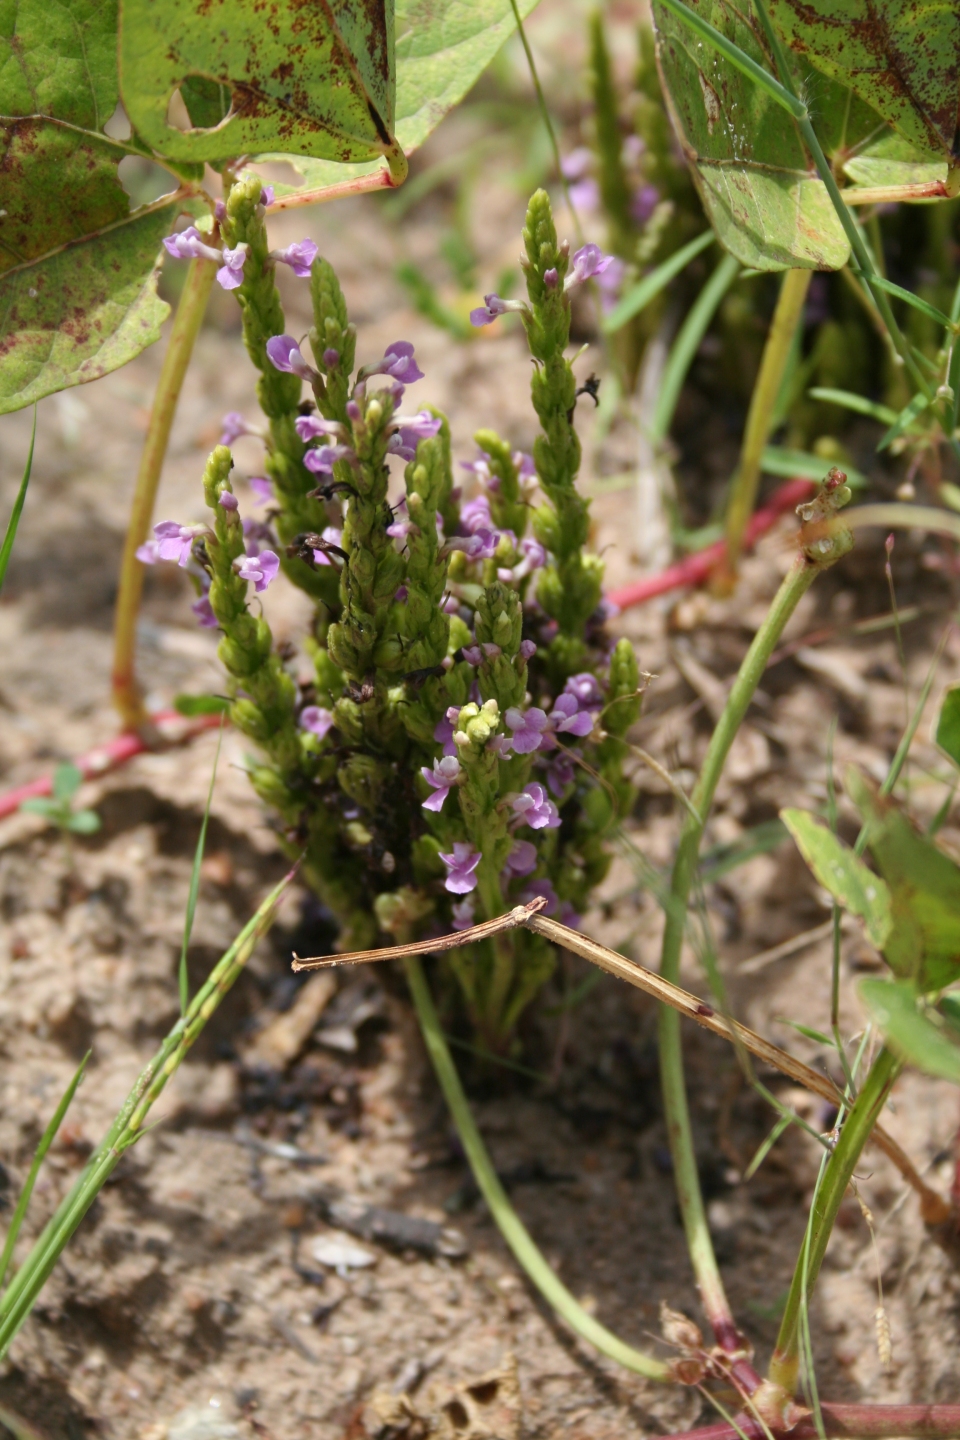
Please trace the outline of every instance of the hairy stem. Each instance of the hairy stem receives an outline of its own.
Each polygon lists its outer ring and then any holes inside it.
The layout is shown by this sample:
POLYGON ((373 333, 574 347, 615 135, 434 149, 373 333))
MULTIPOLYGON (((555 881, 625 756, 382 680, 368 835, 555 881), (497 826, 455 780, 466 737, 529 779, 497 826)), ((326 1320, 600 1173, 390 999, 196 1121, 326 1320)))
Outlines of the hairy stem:
POLYGON ((799 1349, 801 1308, 816 1282, 836 1217, 857 1163, 900 1069, 900 1061, 884 1047, 875 1060, 842 1128, 838 1142, 828 1162, 816 1195, 808 1226, 808 1240, 795 1270, 769 1371, 769 1379, 791 1395, 796 1388, 799 1371, 799 1349))
POLYGON ((511 1205, 497 1175, 474 1120, 443 1034, 419 957, 411 956, 405 960, 407 978, 426 1047, 475 1179, 497 1225, 518 1263, 546 1300, 578 1335, 590 1342, 597 1350, 629 1369, 654 1380, 668 1381, 673 1377, 669 1365, 627 1345, 588 1314, 550 1268, 511 1205))
POLYGON ((147 718, 135 671, 136 635, 142 590, 144 569, 135 552, 147 539, 170 432, 184 378, 203 318, 216 270, 216 262, 195 258, 190 265, 177 309, 154 400, 140 464, 122 557, 115 616, 112 686, 113 701, 125 730, 137 730, 147 718))
MULTIPOLYGON (((697 867, 702 834, 726 758, 771 655, 791 614, 817 574, 818 567, 800 554, 786 576, 742 664, 710 743, 691 801, 695 815, 687 812, 671 880, 671 903, 667 908, 662 947, 660 972, 664 979, 677 984, 688 902, 697 867)), ((658 1018, 661 1078, 677 1192, 691 1258, 705 1312, 722 1347, 732 1353, 742 1348, 711 1243, 698 1174, 684 1077, 679 1014, 663 1005, 658 1018)))
POLYGON ((763 452, 769 437, 775 409, 797 326, 800 320, 813 271, 807 269, 790 269, 785 272, 750 403, 738 468, 731 487, 726 516, 726 551, 725 572, 730 583, 735 578, 743 545, 744 532, 754 507, 760 477, 763 452))

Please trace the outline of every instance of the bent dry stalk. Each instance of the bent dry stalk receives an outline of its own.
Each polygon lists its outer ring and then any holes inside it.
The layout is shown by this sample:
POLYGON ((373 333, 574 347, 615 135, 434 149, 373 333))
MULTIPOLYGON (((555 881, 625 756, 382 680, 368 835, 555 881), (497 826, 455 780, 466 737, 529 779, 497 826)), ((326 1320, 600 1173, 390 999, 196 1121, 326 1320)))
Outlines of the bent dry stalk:
POLYGON ((146 1117, 181 1062, 242 971, 260 938, 269 929, 280 901, 295 875, 292 870, 269 894, 216 966, 138 1079, 116 1119, 18 1269, 0 1300, 0 1358, 6 1355, 63 1250, 124 1153, 140 1138, 146 1117))

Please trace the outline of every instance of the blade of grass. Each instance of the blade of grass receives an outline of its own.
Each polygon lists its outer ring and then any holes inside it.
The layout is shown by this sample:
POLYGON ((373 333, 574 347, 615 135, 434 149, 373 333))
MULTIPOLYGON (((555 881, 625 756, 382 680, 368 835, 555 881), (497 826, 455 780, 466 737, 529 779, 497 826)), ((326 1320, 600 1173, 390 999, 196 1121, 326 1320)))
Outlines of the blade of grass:
POLYGON ((10 1222, 0 1260, 0 1287, 3 1286, 18 1235, 29 1204, 38 1172, 68 1110, 81 1080, 91 1053, 89 1050, 82 1060, 61 1099, 35 1151, 29 1172, 10 1222))
POLYGON ((868 276, 855 267, 851 266, 853 273, 909 304, 914 308, 939 324, 950 330, 954 329, 954 322, 941 310, 904 288, 878 275, 868 276))
MULTIPOLYGON (((831 467, 832 462, 808 452, 777 446, 766 446, 762 456, 762 469, 765 474, 794 478, 807 478, 821 484, 831 467)), ((847 477, 847 484, 852 488, 865 487, 868 483, 866 475, 845 463, 842 467, 847 477)))
POLYGON ((189 1002, 189 982, 187 956, 196 911, 207 830, 223 736, 223 718, 221 715, 221 724, 206 803, 194 857, 188 893, 178 977, 181 1015, 185 1015, 189 1002))
POLYGON ((32 470, 37 424, 37 407, 34 403, 33 427, 28 455, 20 486, 7 527, 0 553, 0 588, 2 588, 14 544, 32 470))
POLYGON ((735 257, 725 254, 691 307, 673 342, 663 372, 659 391, 653 414, 650 438, 655 446, 663 441, 669 432, 682 388, 690 367, 709 326, 722 300, 740 273, 740 266, 735 257))
POLYGON ((678 250, 630 288, 604 320, 601 328, 605 334, 614 333, 646 307, 687 264, 716 240, 712 230, 708 230, 678 250))
POLYGON ((812 398, 838 405, 873 419, 888 426, 896 422, 898 418, 897 412, 887 406, 873 402, 855 393, 833 387, 818 387, 810 388, 808 393, 812 398))

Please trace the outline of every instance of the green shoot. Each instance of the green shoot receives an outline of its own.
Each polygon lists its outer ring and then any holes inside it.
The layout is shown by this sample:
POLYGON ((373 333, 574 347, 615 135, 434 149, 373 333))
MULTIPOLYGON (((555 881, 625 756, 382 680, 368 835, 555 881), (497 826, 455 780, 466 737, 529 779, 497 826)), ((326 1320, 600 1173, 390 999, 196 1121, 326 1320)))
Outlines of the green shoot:
POLYGON ((14 545, 31 475, 37 427, 37 411, 35 403, 30 445, 21 482, 0 550, 0 590, 3 585, 10 558, 14 545))

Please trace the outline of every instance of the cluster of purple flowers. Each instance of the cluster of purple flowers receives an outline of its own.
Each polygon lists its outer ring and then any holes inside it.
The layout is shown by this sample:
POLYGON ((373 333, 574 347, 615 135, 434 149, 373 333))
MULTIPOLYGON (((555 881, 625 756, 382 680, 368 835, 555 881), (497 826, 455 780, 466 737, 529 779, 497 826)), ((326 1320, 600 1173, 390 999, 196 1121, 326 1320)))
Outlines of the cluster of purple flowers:
MULTIPOLYGON (((618 285, 623 273, 622 262, 611 255, 604 254, 596 244, 587 243, 574 253, 572 266, 564 282, 564 291, 567 292, 594 278, 603 276, 613 268, 615 272, 619 266, 618 285)), ((484 295, 484 305, 471 311, 470 318, 471 324, 478 328, 490 324, 502 314, 527 311, 526 302, 504 299, 494 293, 484 295)), ((557 269, 549 269, 544 274, 544 282, 548 289, 556 287, 559 281, 557 269)))
MULTIPOLYGON (((193 224, 184 230, 165 238, 163 243, 168 253, 176 259, 204 258, 218 263, 217 280, 224 290, 234 290, 242 284, 249 247, 245 241, 234 247, 215 246, 193 224)), ((308 278, 319 248, 311 239, 306 239, 270 252, 270 259, 289 266, 297 277, 308 278)), ((261 203, 267 205, 273 202, 273 187, 265 187, 261 194, 261 203)), ((218 202, 215 219, 221 221, 226 213, 222 202, 218 202)))

